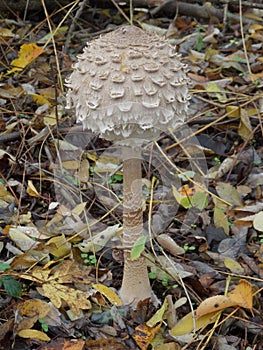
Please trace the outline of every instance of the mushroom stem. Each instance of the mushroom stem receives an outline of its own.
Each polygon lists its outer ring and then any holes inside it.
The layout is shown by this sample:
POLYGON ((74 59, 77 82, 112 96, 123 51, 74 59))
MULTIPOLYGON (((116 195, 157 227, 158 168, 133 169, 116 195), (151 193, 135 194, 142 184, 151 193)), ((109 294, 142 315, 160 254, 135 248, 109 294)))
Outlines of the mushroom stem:
POLYGON ((151 297, 151 290, 145 258, 141 256, 137 259, 132 261, 130 257, 131 248, 133 247, 135 242, 143 235, 143 219, 142 196, 142 182, 141 159, 141 148, 123 147, 123 231, 124 263, 124 274, 120 294, 124 304, 129 304, 133 306, 137 305, 138 301, 151 297))

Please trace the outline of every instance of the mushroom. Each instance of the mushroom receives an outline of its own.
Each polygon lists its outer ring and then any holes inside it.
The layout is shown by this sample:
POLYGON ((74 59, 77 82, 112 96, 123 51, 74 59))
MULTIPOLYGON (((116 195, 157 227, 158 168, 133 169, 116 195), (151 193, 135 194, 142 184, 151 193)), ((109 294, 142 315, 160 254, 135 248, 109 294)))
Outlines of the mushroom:
POLYGON ((174 129, 179 125, 184 123, 187 113, 189 97, 186 65, 181 62, 179 56, 166 39, 152 33, 147 33, 138 27, 125 25, 88 43, 78 60, 73 66, 73 72, 66 81, 68 87, 67 98, 67 108, 75 108, 77 122, 82 123, 84 129, 90 129, 104 139, 121 143, 123 150, 123 230, 124 272, 120 295, 124 304, 136 305, 139 301, 153 296, 149 280, 146 261, 142 255, 137 259, 132 261, 130 257, 131 250, 138 238, 143 235, 142 182, 140 147, 145 140, 150 141, 169 129, 174 129))

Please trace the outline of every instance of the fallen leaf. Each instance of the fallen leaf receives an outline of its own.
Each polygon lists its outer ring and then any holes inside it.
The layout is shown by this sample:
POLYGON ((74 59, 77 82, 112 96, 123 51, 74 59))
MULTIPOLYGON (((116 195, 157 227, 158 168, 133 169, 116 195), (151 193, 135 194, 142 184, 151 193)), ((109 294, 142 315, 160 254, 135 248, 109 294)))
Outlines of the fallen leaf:
POLYGON ((164 317, 164 315, 167 310, 168 304, 167 300, 165 299, 163 304, 161 308, 146 322, 146 325, 149 327, 153 327, 157 324, 161 322, 162 324, 164 317))
POLYGON ((216 295, 206 299, 207 300, 202 301, 198 307, 195 312, 196 313, 196 317, 197 319, 204 315, 222 310, 228 307, 235 306, 239 305, 236 301, 227 296, 220 295, 216 295))
POLYGON ((243 274, 244 272, 244 270, 242 266, 236 261, 230 258, 225 258, 224 261, 225 266, 232 272, 236 274, 243 274))
POLYGON ((241 194, 238 192, 236 188, 229 183, 221 182, 219 182, 216 187, 216 190, 220 198, 221 198, 225 201, 232 204, 232 205, 241 206, 243 203, 241 194))
POLYGON ((20 337, 25 338, 36 339, 42 341, 49 341, 51 340, 44 332, 36 330, 30 329, 24 329, 20 331, 19 330, 18 334, 20 337))
POLYGON ((8 71, 8 74, 18 71, 20 71, 32 62, 40 55, 46 51, 42 49, 42 48, 33 43, 28 43, 30 44, 23 44, 21 47, 18 55, 19 57, 11 62, 11 64, 13 67, 12 69, 8 71))
POLYGON ((141 324, 135 328, 134 335, 133 333, 133 338, 141 350, 147 350, 147 349, 155 337, 162 324, 161 321, 159 324, 154 327, 150 327, 145 324, 146 323, 141 324))
POLYGON ((86 278, 82 282, 88 284, 91 282, 84 276, 82 271, 77 268, 76 264, 72 261, 65 261, 65 262, 56 267, 52 270, 46 270, 42 267, 37 267, 32 270, 32 276, 36 278, 40 281, 42 281, 41 287, 37 287, 38 292, 42 295, 50 299, 50 300, 56 308, 60 308, 65 302, 69 306, 71 310, 75 315, 79 316, 82 309, 91 309, 91 304, 89 300, 90 294, 87 292, 64 285, 63 284, 73 283, 77 280, 79 283, 82 274, 82 278, 86 278))
POLYGON ((253 225, 255 229, 261 232, 263 232, 263 211, 261 211, 256 214, 255 215, 253 219, 253 225))
POLYGON ((161 234, 156 237, 156 238, 159 244, 170 253, 175 256, 185 254, 185 250, 176 243, 169 235, 165 234, 161 234))
POLYGON ((38 248, 36 247, 40 244, 38 242, 34 240, 19 229, 19 227, 15 228, 10 228, 8 234, 9 232, 9 236, 14 243, 15 241, 16 246, 20 248, 23 252, 26 252, 34 248, 38 248))
POLYGON ((80 290, 75 289, 52 281, 53 282, 43 284, 41 288, 37 288, 38 292, 42 295, 50 299, 54 306, 59 309, 62 305, 64 301, 67 304, 75 315, 80 316, 80 310, 87 309, 91 309, 91 304, 89 300, 88 301, 89 294, 80 290))
MULTIPOLYGON (((127 350, 127 347, 118 340, 119 339, 113 338, 99 338, 101 339, 91 340, 87 340, 85 343, 85 349, 92 350, 127 350)), ((68 348, 65 348, 65 350, 68 350, 68 348)), ((57 349, 60 350, 60 349, 61 348, 57 349)), ((76 349, 71 349, 74 350, 76 349)))
POLYGON ((252 127, 249 116, 246 110, 242 108, 241 111, 240 119, 240 123, 238 129, 238 134, 246 141, 250 140, 253 136, 252 127))
POLYGON ((17 323, 15 327, 16 331, 18 332, 24 329, 30 329, 37 322, 39 318, 44 318, 48 313, 50 309, 50 307, 48 303, 39 299, 33 299, 31 300, 27 300, 17 306, 17 323))
POLYGON ((121 306, 122 304, 122 302, 120 298, 113 290, 106 286, 101 284, 93 284, 92 287, 96 290, 98 291, 108 299, 111 303, 112 304, 117 306, 121 306))
POLYGON ((104 248, 106 245, 111 239, 119 234, 121 230, 118 224, 117 225, 111 226, 102 231, 102 232, 98 233, 91 237, 83 241, 77 245, 82 252, 97 252, 104 248))
POLYGON ((67 240, 64 234, 63 234, 60 236, 52 237, 46 244, 46 246, 49 250, 51 254, 57 258, 61 258, 69 254, 71 250, 71 245, 67 240))
POLYGON ((28 185, 26 190, 27 194, 33 197, 41 198, 41 196, 38 192, 33 183, 31 180, 28 180, 28 185))
POLYGON ((208 313, 202 316, 195 320, 195 322, 194 322, 192 313, 191 312, 189 313, 180 320, 176 324, 168 333, 172 336, 179 336, 192 333, 194 330, 197 331, 202 328, 206 327, 209 324, 215 322, 216 319, 219 314, 218 310, 213 312, 209 313, 208 313))
POLYGON ((242 278, 239 283, 232 291, 227 294, 227 296, 231 299, 238 305, 245 308, 252 309, 253 301, 252 285, 247 281, 243 279, 242 278))

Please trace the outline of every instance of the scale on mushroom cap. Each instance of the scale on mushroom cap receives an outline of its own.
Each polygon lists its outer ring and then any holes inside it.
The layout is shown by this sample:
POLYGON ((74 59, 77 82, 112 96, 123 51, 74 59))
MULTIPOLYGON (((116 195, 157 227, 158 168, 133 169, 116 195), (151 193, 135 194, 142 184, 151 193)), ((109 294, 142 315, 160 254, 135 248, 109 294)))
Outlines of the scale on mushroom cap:
POLYGON ((123 223, 124 274, 120 294, 124 304, 136 305, 138 301, 151 297, 151 287, 149 281, 146 262, 142 256, 131 262, 130 251, 136 241, 143 233, 143 220, 141 178, 141 166, 140 147, 143 142, 153 140, 163 131, 174 129, 183 123, 187 116, 188 102, 190 98, 188 91, 189 80, 186 73, 186 65, 181 62, 178 55, 166 39, 155 34, 146 32, 136 26, 123 26, 88 43, 82 54, 78 56, 78 60, 73 66, 73 71, 66 82, 69 89, 67 95, 67 108, 75 109, 77 122, 82 124, 84 129, 90 129, 104 139, 120 143, 123 149, 123 223))

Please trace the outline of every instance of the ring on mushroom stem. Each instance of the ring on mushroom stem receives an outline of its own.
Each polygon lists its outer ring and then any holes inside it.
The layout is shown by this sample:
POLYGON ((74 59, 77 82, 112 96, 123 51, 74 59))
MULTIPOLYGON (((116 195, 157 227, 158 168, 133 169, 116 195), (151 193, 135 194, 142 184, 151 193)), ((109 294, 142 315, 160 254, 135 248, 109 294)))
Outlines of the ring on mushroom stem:
POLYGON ((76 112, 76 121, 82 123, 84 129, 90 129, 104 139, 119 143, 123 149, 123 236, 124 258, 124 273, 120 294, 124 304, 130 304, 134 306, 141 300, 151 297, 152 293, 145 258, 141 256, 135 260, 130 260, 130 251, 137 239, 143 235, 143 221, 140 148, 144 140, 153 140, 158 134, 183 124, 186 119, 189 99, 187 69, 185 64, 181 62, 180 57, 166 39, 155 34, 145 32, 137 27, 128 25, 119 28, 88 43, 82 54, 78 56, 78 61, 74 64, 72 73, 66 81, 68 87, 67 100, 67 108, 74 108, 76 112))

